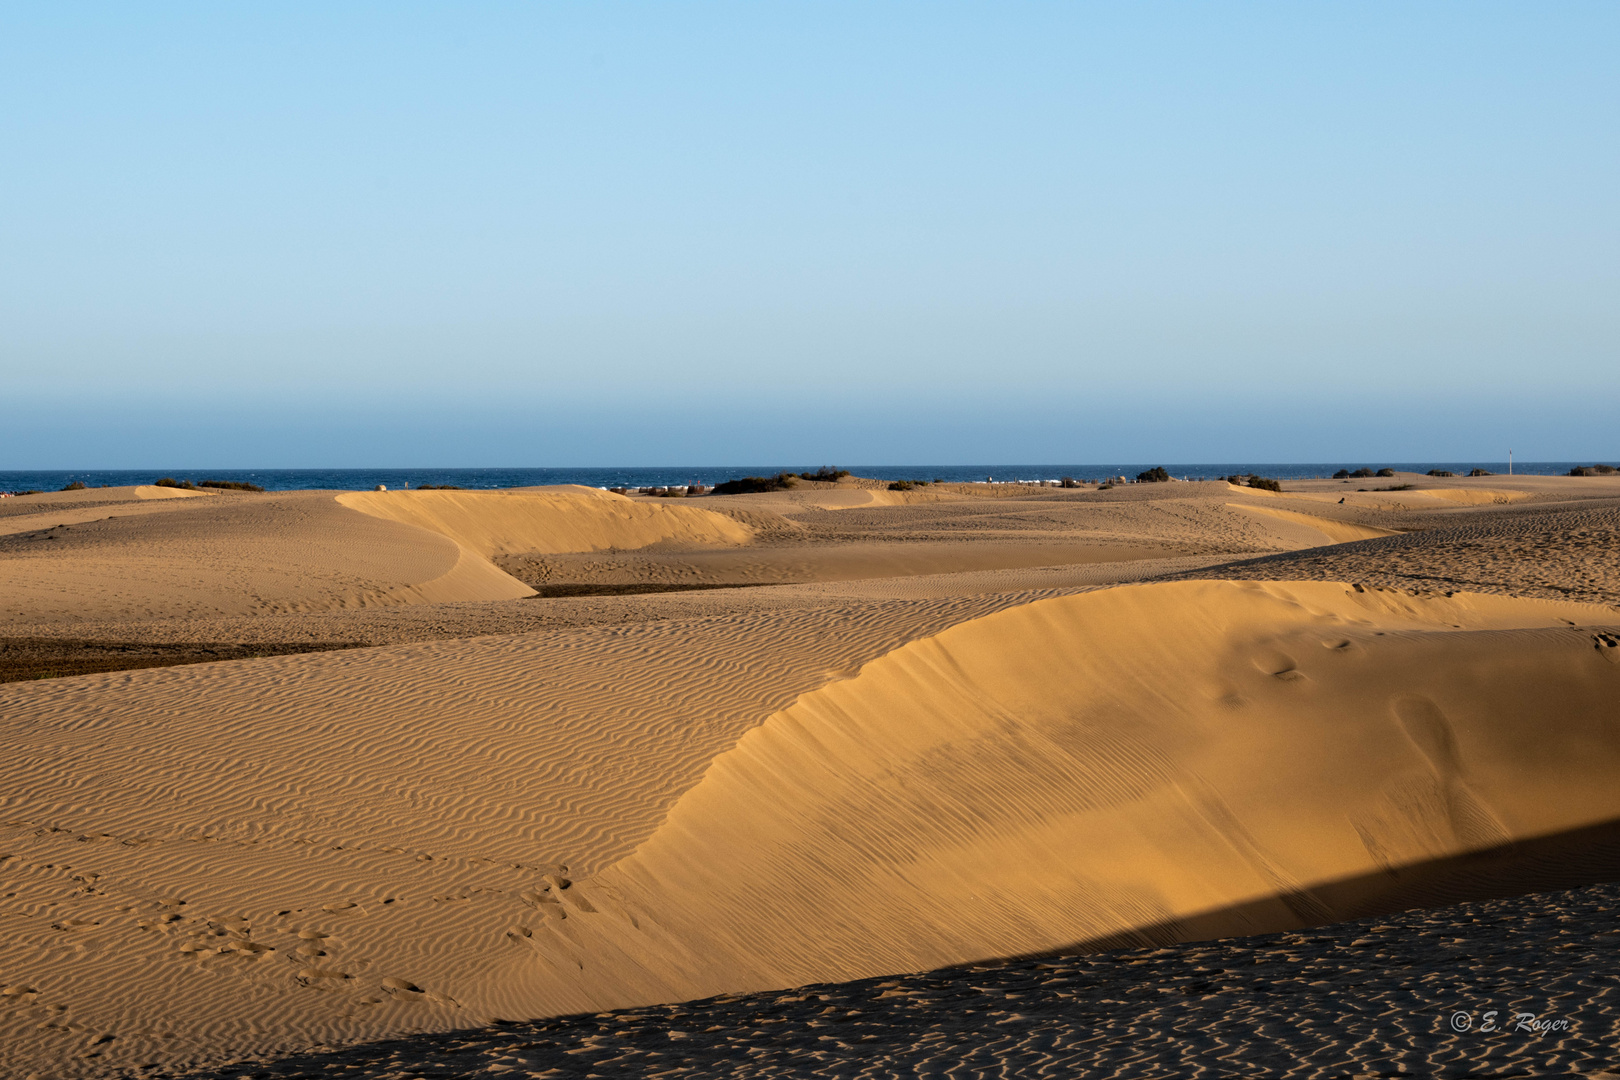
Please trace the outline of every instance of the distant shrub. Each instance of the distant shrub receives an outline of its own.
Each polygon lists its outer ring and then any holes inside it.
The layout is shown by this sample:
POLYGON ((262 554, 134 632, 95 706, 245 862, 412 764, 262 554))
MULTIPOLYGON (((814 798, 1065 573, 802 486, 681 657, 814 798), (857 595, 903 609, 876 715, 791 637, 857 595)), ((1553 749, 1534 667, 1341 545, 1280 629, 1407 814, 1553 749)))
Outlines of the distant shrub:
POLYGON ((924 487, 928 485, 930 481, 922 480, 900 480, 891 482, 888 486, 888 490, 895 491, 909 491, 920 487, 924 487))
POLYGON ((722 495, 771 492, 790 489, 800 478, 790 473, 782 473, 772 477, 763 477, 751 476, 716 484, 711 494, 722 495))
POLYGON ((1347 470, 1341 468, 1335 472, 1332 476, 1333 479, 1348 479, 1352 474, 1347 470))
POLYGON ((1377 471, 1375 475, 1380 478, 1391 478, 1396 475, 1394 470, 1390 468, 1382 468, 1377 471))
POLYGON ((228 490, 234 490, 250 492, 264 492, 264 488, 258 485, 246 482, 215 480, 203 480, 198 482, 198 487, 228 490))
POLYGON ((15 497, 42 494, 46 493, 40 489, 29 489, 10 492, 9 494, 15 497))
POLYGON ((1157 482, 1168 482, 1170 479, 1168 472, 1161 466, 1139 473, 1136 478, 1138 483, 1157 482))
POLYGON ((1414 485, 1406 483, 1372 490, 1379 491, 1401 491, 1413 489, 1414 485))
POLYGON ((73 481, 60 488, 62 492, 84 490, 89 486, 84 483, 77 481, 73 481))
POLYGON ((162 477, 153 482, 155 486, 188 490, 196 490, 195 486, 190 480, 183 481, 177 480, 171 477, 162 477))
POLYGON ((1082 486, 1081 482, 1072 477, 1065 476, 1060 479, 1060 486, 1064 488, 1077 488, 1082 486))
POLYGON ((1255 474, 1243 475, 1235 474, 1221 478, 1235 486, 1246 486, 1263 490, 1278 492, 1282 490, 1278 480, 1261 477, 1255 474))
POLYGON ((799 478, 807 481, 836 483, 840 479, 851 475, 849 470, 836 469, 824 466, 814 472, 802 472, 798 474, 799 478))
POLYGON ((1605 464, 1597 464, 1587 467, 1576 467, 1571 469, 1568 475, 1573 476, 1588 476, 1613 474, 1617 471, 1615 467, 1605 464))
POLYGON ((419 484, 416 490, 462 490, 462 488, 456 485, 440 484, 441 485, 429 484, 419 484))
POLYGON ((1099 486, 1098 491, 1104 491, 1112 489, 1117 485, 1111 482, 1105 482, 1099 486))
POLYGON ((1365 466, 1354 471, 1349 474, 1351 478, 1359 479, 1372 478, 1375 474, 1373 470, 1365 466))
POLYGON ((1436 469, 1432 469, 1426 474, 1432 477, 1445 478, 1449 478, 1457 476, 1454 472, 1448 470, 1436 469))
POLYGON ((1467 475, 1471 477, 1487 477, 1495 475, 1491 471, 1475 467, 1467 475))

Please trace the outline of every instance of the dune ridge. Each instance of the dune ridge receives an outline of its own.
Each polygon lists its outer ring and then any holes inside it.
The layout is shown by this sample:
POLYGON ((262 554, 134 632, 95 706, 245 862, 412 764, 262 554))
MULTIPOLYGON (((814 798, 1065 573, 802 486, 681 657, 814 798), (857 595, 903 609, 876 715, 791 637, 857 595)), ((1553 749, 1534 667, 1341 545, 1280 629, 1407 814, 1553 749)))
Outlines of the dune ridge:
POLYGON ((1320 583, 1191 582, 1123 586, 1004 608, 1001 597, 722 618, 553 635, 475 639, 75 678, 0 688, 0 836, 12 898, 0 970, 26 973, 0 1028, 23 1059, 66 1063, 63 1075, 93 1075, 143 1059, 183 1063, 339 1041, 926 968, 1163 929, 1229 909, 1234 933, 1332 920, 1341 901, 1318 884, 1360 874, 1377 883, 1434 860, 1620 815, 1610 780, 1620 759, 1620 660, 1593 623, 1607 608, 1473 596, 1427 597, 1320 583), (109 1035, 95 1058, 75 1057, 70 1047, 109 1035))
POLYGON ((734 546, 747 543, 755 533, 751 527, 710 510, 668 502, 636 502, 613 493, 574 485, 564 485, 553 488, 482 492, 449 491, 354 492, 335 496, 339 504, 372 516, 433 530, 486 558, 509 553, 564 553, 643 548, 671 544, 699 547, 734 546))
POLYGON ((0 647, 86 660, 127 647, 221 657, 216 663, 0 684, 0 1037, 18 1068, 66 1078, 179 1068, 391 1036, 918 970, 947 994, 977 992, 952 964, 1267 930, 1592 880, 1620 869, 1614 775, 1620 608, 1523 600, 1526 591, 1618 602, 1615 478, 1513 480, 1526 497, 1504 505, 1473 480, 1434 482, 1468 499, 1414 495, 1404 507, 1326 480, 1273 496, 1211 483, 939 493, 893 502, 739 496, 698 504, 565 491, 365 493, 382 517, 317 491, 115 501, 6 500, 0 521, 49 526, 0 535, 0 647), (533 597, 492 561, 542 583, 752 585, 657 595, 533 597))
MULTIPOLYGON (((673 808, 667 821, 635 854, 584 885, 592 904, 668 934, 667 969, 683 972, 685 990, 766 989, 1054 950, 1198 918, 1202 935, 1291 929, 1401 903, 1400 873, 1430 862, 1620 817, 1609 779, 1620 762, 1620 663, 1603 632, 1571 624, 1613 614, 1602 609, 1481 597, 1422 598, 1325 584, 1132 586, 1037 602, 960 625, 871 662, 857 678, 815 691, 747 735, 673 808), (1312 889, 1357 876, 1368 881, 1353 898, 1312 889)), ((594 955, 588 934, 602 928, 613 950, 629 950, 619 922, 603 918, 570 938, 578 954, 594 955)))

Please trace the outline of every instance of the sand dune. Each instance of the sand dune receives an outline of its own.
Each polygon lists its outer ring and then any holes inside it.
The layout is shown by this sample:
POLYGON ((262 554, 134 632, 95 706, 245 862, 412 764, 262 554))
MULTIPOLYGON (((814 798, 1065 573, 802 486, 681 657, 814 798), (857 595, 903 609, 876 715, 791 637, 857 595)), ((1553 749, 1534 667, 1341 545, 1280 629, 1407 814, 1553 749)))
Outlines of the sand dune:
POLYGON ((854 611, 650 624, 632 631, 485 639, 78 678, 0 688, 10 929, 0 964, 19 989, 0 1022, 19 1056, 87 1074, 143 1060, 185 1061, 523 1015, 547 1015, 902 970, 1054 948, 1246 904, 1241 930, 1272 929, 1335 916, 1313 887, 1617 816, 1620 664, 1587 623, 1613 612, 1573 605, 1464 596, 1430 599, 1323 584, 1188 583, 1120 587, 984 614, 957 600, 853 617, 854 611))
POLYGON ((514 553, 558 553, 647 548, 656 545, 702 547, 745 545, 753 536, 753 529, 721 514, 667 500, 637 501, 593 488, 566 485, 553 488, 524 489, 511 492, 423 491, 345 493, 336 497, 339 504, 379 518, 430 529, 485 557, 514 553))
POLYGON ((216 489, 189 489, 152 485, 110 487, 90 487, 69 491, 45 492, 19 496, 0 502, 0 514, 25 514, 50 509, 141 501, 217 497, 221 492, 216 489))
POLYGON ((174 489, 152 487, 66 493, 93 497, 47 511, 1 517, 0 616, 26 623, 77 622, 140 618, 202 618, 416 604, 500 600, 533 596, 533 591, 492 564, 486 556, 507 551, 554 552, 744 544, 753 530, 723 515, 680 505, 650 505, 579 487, 508 494, 492 492, 304 493, 213 497, 188 503, 146 503, 148 496, 166 500, 174 489))
POLYGON ((1611 781, 1620 753, 1620 608, 1523 599, 1525 593, 1620 602, 1618 485, 1607 478, 1514 480, 1524 499, 1424 496, 1408 506, 1358 505, 1325 480, 1274 496, 1213 482, 1088 491, 954 491, 930 500, 625 499, 587 491, 230 494, 150 501, 130 493, 0 510, 0 521, 28 525, 0 537, 0 625, 34 651, 200 641, 234 656, 337 644, 376 647, 0 684, 0 1038, 22 1074, 99 1077, 154 1062, 173 1067, 407 1033, 892 973, 1006 956, 1277 929, 1583 879, 1615 861, 1576 840, 1620 821, 1611 781), (739 576, 751 587, 546 599, 492 562, 543 581, 714 585, 739 576), (1097 587, 1178 574, 1206 579, 1097 587))
POLYGON ((123 505, 91 521, 0 538, 0 613, 13 620, 44 623, 139 618, 211 617, 462 600, 490 600, 527 596, 531 591, 448 538, 428 530, 381 520, 342 507, 326 492, 244 497, 218 497, 165 505, 164 513, 121 513, 123 505))
MULTIPOLYGON (((858 678, 813 692, 742 739, 672 811, 667 822, 637 853, 585 886, 594 903, 660 928, 679 951, 670 967, 761 989, 1055 949, 1265 900, 1235 916, 1226 933, 1279 929, 1345 917, 1312 887, 1364 875, 1399 908, 1400 868, 1620 817, 1620 798, 1609 783, 1620 760, 1620 652, 1582 623, 1614 616, 1601 609, 1465 596, 1425 599, 1319 583, 1269 586, 1192 583, 1127 587, 1024 606, 959 626, 870 663, 858 678)), ((607 939, 629 948, 609 918, 607 939)))
POLYGON ((1357 541, 1396 534, 1394 530, 1385 529, 1310 515, 1267 505, 1250 505, 1228 504, 1241 511, 1261 515, 1304 527, 1310 531, 1303 538, 1302 548, 1357 541))

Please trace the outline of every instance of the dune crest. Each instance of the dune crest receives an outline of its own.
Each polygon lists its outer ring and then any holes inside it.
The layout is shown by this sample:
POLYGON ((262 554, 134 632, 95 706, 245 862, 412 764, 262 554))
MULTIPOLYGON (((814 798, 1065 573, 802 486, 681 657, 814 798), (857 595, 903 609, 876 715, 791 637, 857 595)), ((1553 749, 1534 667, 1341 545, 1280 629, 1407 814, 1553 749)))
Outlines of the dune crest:
POLYGON ((712 511, 677 504, 638 502, 597 489, 568 485, 554 488, 480 492, 462 491, 349 492, 335 497, 339 504, 374 517, 429 529, 486 558, 509 553, 568 553, 615 549, 640 549, 663 543, 696 547, 737 546, 752 540, 754 532, 749 526, 712 511))
POLYGON ((1230 503, 1229 507, 1308 528, 1323 536, 1329 544, 1349 542, 1399 534, 1394 530, 1381 528, 1305 514, 1271 506, 1261 506, 1230 503))
POLYGON ((1198 935, 1264 932, 1345 918, 1345 908, 1405 907, 1402 873, 1433 861, 1620 818, 1613 777, 1620 766, 1620 670, 1582 622, 1615 619, 1610 609, 1479 596, 1425 597, 1323 584, 1185 583, 1130 586, 1034 603, 956 626, 869 663, 857 677, 813 691, 742 738, 673 809, 664 825, 636 853, 584 885, 584 896, 620 917, 584 920, 570 947, 587 958, 633 955, 635 980, 662 968, 690 993, 769 988, 922 969, 1111 940, 1165 941, 1196 921, 1198 935), (1313 888, 1363 878, 1353 896, 1313 888))

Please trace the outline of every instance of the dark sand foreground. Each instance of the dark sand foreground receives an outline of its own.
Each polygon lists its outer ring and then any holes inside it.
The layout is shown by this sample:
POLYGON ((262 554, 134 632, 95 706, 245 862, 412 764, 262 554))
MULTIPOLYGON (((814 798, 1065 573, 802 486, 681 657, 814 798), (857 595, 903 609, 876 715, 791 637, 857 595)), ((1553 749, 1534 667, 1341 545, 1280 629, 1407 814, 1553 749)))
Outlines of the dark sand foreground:
POLYGON ((1216 1076, 1327 1078, 1351 1076, 1485 1077, 1620 1076, 1620 887, 1613 884, 1429 909, 1320 927, 1304 933, 1255 936, 979 966, 537 1022, 514 1023, 185 1074, 245 1078, 455 1078, 479 1075, 550 1077, 1030 1077, 1137 1078, 1216 1076))

